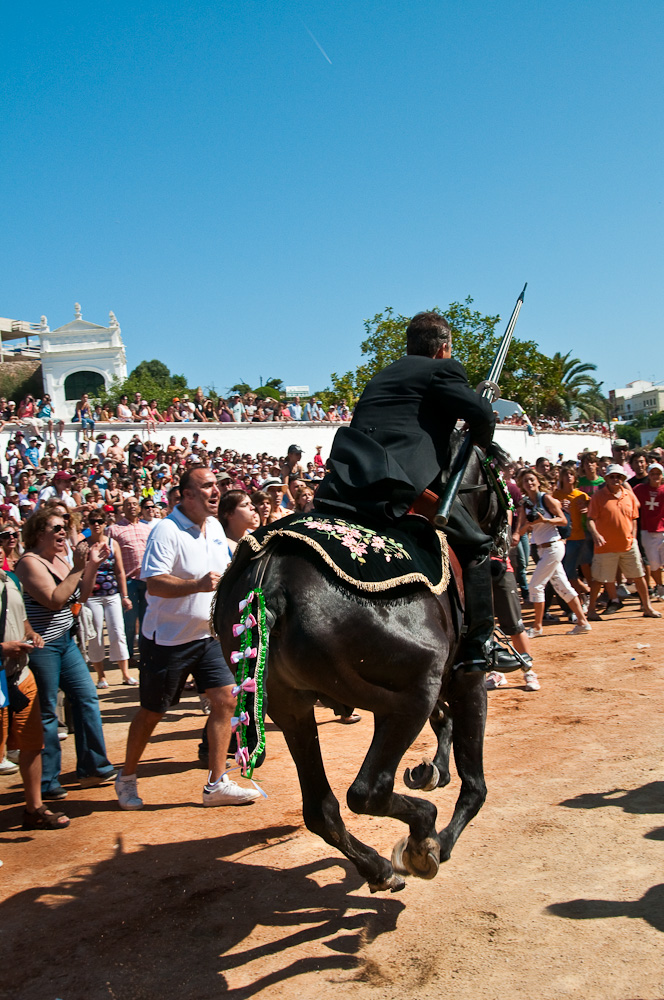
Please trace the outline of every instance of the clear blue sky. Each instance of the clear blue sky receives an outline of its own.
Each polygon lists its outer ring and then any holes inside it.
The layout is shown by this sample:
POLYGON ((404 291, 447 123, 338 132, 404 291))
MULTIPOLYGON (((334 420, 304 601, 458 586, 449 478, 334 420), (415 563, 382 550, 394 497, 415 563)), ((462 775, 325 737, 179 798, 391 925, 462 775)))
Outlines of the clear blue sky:
POLYGON ((660 0, 579 3, 455 2, 266 2, 5 3, 2 8, 2 135, 0 225, 4 243, 0 279, 0 315, 34 321, 44 312, 52 329, 73 319, 73 302, 82 303, 83 317, 106 325, 112 308, 122 327, 130 367, 155 356, 196 384, 224 390, 234 382, 275 376, 316 389, 359 362, 364 319, 390 305, 403 315, 472 295, 480 311, 508 316, 525 280, 530 284, 516 334, 537 340, 545 352, 559 350, 596 363, 607 390, 637 377, 663 379, 663 145, 662 136, 664 5, 660 0))

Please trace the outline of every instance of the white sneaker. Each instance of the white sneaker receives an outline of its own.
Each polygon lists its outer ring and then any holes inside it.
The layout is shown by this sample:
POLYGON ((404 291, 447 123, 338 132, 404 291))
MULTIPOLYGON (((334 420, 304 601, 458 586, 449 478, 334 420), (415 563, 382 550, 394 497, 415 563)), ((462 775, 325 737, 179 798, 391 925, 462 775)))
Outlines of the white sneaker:
POLYGON ((526 690, 531 691, 535 691, 540 690, 540 684, 537 676, 535 672, 529 669, 524 675, 524 679, 526 690))
POLYGON ((664 599, 664 585, 657 585, 656 588, 656 594, 660 599, 664 599))
POLYGON ((213 785, 209 783, 203 789, 202 803, 204 807, 227 806, 236 806, 248 804, 261 797, 261 793, 253 787, 242 787, 232 780, 225 774, 213 785))
POLYGON ((543 627, 539 629, 532 627, 527 630, 527 637, 532 638, 543 637, 544 633, 543 627))
POLYGON ((19 763, 20 750, 7 750, 7 758, 14 763, 17 764, 19 763))
POLYGON ((137 781, 136 774, 124 777, 121 771, 115 779, 115 788, 120 808, 124 810, 140 810, 143 806, 143 801, 139 796, 137 790, 137 781))
POLYGON ((575 627, 566 633, 569 635, 576 635, 588 633, 593 630, 589 622, 584 623, 578 623, 575 627))
POLYGON ((505 674, 495 670, 488 673, 486 677, 486 686, 487 690, 493 690, 507 685, 505 674))
POLYGON ((9 760, 5 757, 0 763, 0 775, 8 775, 16 773, 19 769, 17 764, 9 760))

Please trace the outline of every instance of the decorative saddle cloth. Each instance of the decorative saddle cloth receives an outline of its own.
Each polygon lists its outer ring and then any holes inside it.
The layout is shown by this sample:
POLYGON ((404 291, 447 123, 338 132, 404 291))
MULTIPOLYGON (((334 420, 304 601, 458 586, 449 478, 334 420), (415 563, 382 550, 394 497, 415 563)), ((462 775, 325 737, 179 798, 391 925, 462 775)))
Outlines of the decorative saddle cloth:
POLYGON ((275 536, 292 539, 309 547, 342 580, 362 593, 387 591, 408 584, 421 583, 437 596, 448 588, 450 573, 448 549, 446 537, 421 516, 406 516, 395 526, 379 528, 316 511, 310 513, 289 515, 242 538, 237 547, 247 545, 256 553, 262 551, 275 536))

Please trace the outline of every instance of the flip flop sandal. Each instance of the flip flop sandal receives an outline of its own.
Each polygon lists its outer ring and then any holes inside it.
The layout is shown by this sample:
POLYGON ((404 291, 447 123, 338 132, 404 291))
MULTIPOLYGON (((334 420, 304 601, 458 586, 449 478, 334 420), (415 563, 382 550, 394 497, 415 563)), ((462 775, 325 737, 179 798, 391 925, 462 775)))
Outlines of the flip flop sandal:
POLYGON ((37 829, 50 830, 64 829, 69 826, 70 820, 66 817, 64 813, 50 811, 46 806, 42 805, 39 809, 32 813, 24 809, 22 828, 24 830, 39 830, 37 829))
POLYGON ((358 722, 361 720, 361 716, 357 713, 353 713, 347 717, 339 717, 338 721, 344 724, 353 724, 358 722))

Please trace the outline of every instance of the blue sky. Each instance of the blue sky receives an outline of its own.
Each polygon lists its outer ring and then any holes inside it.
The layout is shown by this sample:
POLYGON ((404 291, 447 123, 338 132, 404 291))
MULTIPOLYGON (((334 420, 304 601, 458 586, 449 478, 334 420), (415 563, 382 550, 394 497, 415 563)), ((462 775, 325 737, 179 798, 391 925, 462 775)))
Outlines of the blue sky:
POLYGON ((81 302, 84 318, 106 324, 112 308, 121 324, 130 368, 143 359, 159 358, 195 385, 226 387, 273 376, 317 389, 359 362, 364 319, 390 305, 405 315, 472 295, 479 310, 508 317, 525 280, 529 286, 516 335, 596 363, 608 390, 636 377, 664 379, 662 343, 663 156, 662 127, 664 5, 657 0, 544 4, 511 2, 269 2, 89 3, 2 5, 2 136, 0 224, 4 237, 0 315, 36 322, 44 312, 52 329, 73 319, 73 302, 81 302))

